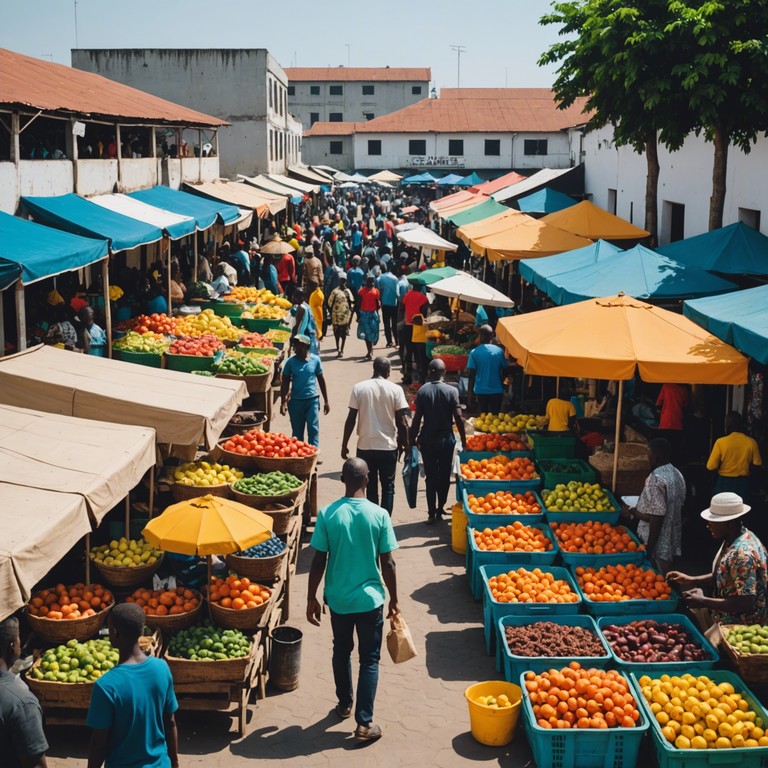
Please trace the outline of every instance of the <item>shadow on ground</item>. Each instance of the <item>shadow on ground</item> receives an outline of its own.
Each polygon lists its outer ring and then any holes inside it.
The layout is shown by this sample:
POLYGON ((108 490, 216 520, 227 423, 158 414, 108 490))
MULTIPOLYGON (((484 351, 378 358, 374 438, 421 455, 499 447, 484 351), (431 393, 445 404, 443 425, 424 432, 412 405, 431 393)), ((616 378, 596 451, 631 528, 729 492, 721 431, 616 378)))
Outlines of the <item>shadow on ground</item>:
POLYGON ((501 675, 495 671, 495 661, 493 657, 485 655, 483 630, 480 625, 460 630, 438 631, 428 632, 425 636, 425 651, 427 671, 430 677, 447 681, 465 681, 469 684, 485 680, 501 679, 501 675))

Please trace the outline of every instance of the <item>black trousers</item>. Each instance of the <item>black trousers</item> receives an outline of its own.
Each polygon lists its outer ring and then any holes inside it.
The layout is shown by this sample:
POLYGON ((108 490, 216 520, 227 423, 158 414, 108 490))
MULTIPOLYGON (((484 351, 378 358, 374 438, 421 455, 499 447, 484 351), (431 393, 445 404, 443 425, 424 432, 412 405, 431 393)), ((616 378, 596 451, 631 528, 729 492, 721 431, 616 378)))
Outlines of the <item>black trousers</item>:
POLYGON ((444 511, 447 500, 449 490, 455 439, 452 434, 445 437, 431 440, 427 443, 422 441, 419 447, 422 455, 425 473, 426 495, 429 516, 433 517, 438 511, 444 511))
POLYGON ((368 500, 386 509, 390 516, 392 515, 394 501, 397 460, 397 450, 364 450, 358 449, 356 455, 367 463, 369 470, 369 478, 366 493, 368 500), (381 489, 381 494, 379 498, 379 485, 381 489))
POLYGON ((394 306, 382 305, 382 314, 384 330, 387 345, 397 342, 398 338, 397 329, 397 313, 398 309, 396 305, 394 306))
POLYGON ((495 394, 491 394, 475 395, 478 409, 480 413, 488 413, 497 414, 500 412, 503 398, 503 393, 499 393, 495 394))

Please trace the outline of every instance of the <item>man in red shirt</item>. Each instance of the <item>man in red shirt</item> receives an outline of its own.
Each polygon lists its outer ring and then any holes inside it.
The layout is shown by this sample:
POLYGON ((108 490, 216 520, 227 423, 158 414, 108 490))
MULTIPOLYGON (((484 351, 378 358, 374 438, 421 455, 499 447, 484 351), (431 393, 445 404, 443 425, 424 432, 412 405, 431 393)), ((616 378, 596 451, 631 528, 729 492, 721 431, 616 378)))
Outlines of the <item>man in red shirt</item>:
POLYGON ((366 283, 359 291, 360 305, 358 316, 358 326, 357 337, 365 341, 367 349, 367 354, 364 360, 368 361, 372 359, 373 346, 379 341, 379 324, 380 292, 375 286, 375 281, 372 276, 367 278, 366 283))
POLYGON ((285 295, 291 299, 296 282, 296 269, 295 262, 292 252, 284 253, 276 266, 278 279, 285 295))
POLYGON ((405 351, 403 363, 403 369, 404 383, 410 383, 412 378, 412 361, 414 353, 414 348, 412 339, 413 325, 413 318, 417 315, 426 315, 426 308, 429 302, 423 291, 423 287, 412 282, 409 289, 402 300, 404 309, 405 329, 405 351))
POLYGON ((670 442, 672 446, 673 463, 677 464, 680 460, 680 453, 684 424, 684 411, 689 402, 688 390, 682 385, 678 384, 664 383, 662 387, 656 402, 656 406, 660 408, 659 429, 663 431, 665 436, 670 442))

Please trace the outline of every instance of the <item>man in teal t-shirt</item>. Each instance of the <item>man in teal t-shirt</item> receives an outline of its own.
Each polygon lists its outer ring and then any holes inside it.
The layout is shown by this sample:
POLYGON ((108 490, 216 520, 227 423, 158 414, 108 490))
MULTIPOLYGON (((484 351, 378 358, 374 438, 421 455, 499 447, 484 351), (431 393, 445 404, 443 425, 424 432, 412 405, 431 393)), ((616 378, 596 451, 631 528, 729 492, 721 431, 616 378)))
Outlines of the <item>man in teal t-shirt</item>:
POLYGON ((489 325, 483 325, 479 330, 479 344, 471 352, 468 359, 467 368, 469 375, 469 391, 468 406, 472 411, 476 400, 480 412, 500 413, 503 395, 503 380, 508 369, 504 349, 492 343, 493 331, 489 325))
POLYGON ((323 609, 317 598, 317 591, 325 573, 324 601, 330 607, 333 636, 333 653, 332 662, 337 698, 336 712, 343 720, 352 714, 353 695, 351 661, 355 630, 357 634, 360 664, 355 711, 356 728, 355 739, 371 741, 382 737, 381 727, 373 723, 373 709, 378 679, 378 670, 383 631, 384 583, 390 595, 387 619, 399 612, 395 567, 392 551, 398 547, 388 512, 367 500, 368 466, 361 458, 350 458, 344 464, 341 478, 345 485, 345 497, 319 511, 311 544, 316 551, 309 573, 307 620, 318 627, 323 609))

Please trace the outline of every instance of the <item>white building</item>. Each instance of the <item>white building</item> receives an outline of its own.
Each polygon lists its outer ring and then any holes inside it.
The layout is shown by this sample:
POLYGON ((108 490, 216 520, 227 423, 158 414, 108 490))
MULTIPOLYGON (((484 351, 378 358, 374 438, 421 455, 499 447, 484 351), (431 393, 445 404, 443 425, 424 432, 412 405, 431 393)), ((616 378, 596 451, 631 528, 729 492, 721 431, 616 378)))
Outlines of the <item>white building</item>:
POLYGON ((341 66, 332 68, 285 68, 288 79, 288 105, 291 112, 299 117, 304 128, 308 129, 317 122, 357 122, 374 119, 413 104, 428 96, 431 77, 431 68, 350 68, 341 66))
POLYGON ((231 178, 239 174, 252 176, 261 173, 284 173, 301 157, 301 126, 290 116, 287 101, 287 76, 275 59, 264 49, 77 49, 72 51, 72 67, 102 75, 165 98, 172 98, 225 120, 229 125, 222 129, 219 136, 222 175, 231 178))

